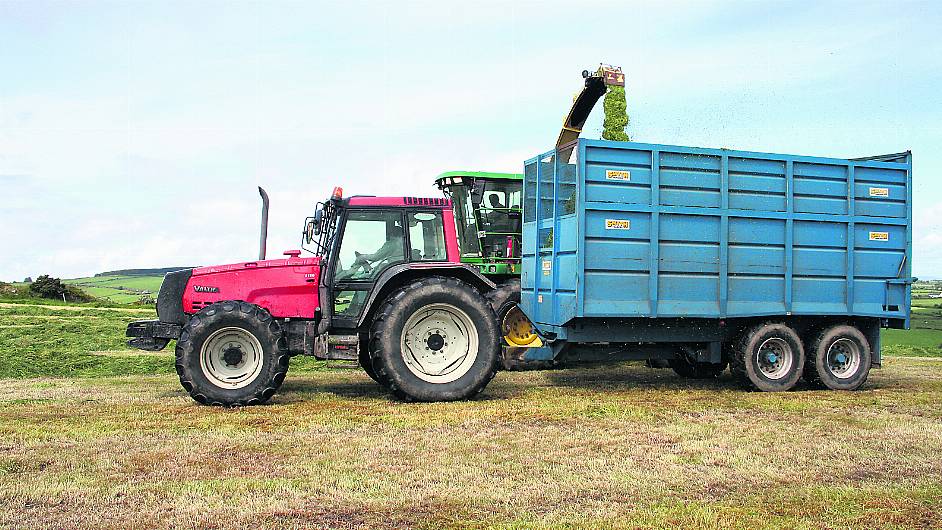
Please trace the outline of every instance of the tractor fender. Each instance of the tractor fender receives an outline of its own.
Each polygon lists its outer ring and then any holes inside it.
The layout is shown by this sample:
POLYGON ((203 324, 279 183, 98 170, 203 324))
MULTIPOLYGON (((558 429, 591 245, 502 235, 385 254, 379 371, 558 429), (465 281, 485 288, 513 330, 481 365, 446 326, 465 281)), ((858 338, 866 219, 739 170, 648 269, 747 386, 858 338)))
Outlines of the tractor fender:
POLYGON ((413 262, 400 264, 390 267, 380 274, 375 283, 365 304, 365 309, 361 314, 357 327, 368 326, 377 308, 387 296, 403 285, 424 277, 435 276, 449 277, 461 280, 473 286, 483 295, 495 289, 496 285, 475 268, 460 263, 438 262, 413 262))

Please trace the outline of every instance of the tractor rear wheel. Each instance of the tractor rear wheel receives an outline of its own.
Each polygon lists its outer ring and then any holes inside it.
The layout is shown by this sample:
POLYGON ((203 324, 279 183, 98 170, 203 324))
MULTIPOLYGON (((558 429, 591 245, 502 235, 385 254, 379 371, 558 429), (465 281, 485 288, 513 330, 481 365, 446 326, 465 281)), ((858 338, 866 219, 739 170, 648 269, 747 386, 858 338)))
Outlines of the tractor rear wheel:
POLYGON ((369 377, 380 385, 388 388, 388 380, 379 376, 373 366, 372 360, 369 351, 369 338, 368 334, 362 334, 359 347, 358 360, 359 365, 369 377))
POLYGON ((763 391, 786 391, 794 387, 801 377, 804 369, 805 356, 801 341, 794 329, 783 323, 772 322, 754 326, 743 333, 733 349, 731 357, 731 371, 744 385, 763 391))
POLYGON ((183 329, 176 346, 176 369, 183 387, 193 399, 202 404, 225 406, 253 405, 263 403, 272 397, 281 385, 287 373, 290 357, 281 336, 280 324, 262 307, 239 301, 223 301, 206 307, 191 317, 183 329))
POLYGON ((483 296, 471 286, 453 278, 431 277, 408 284, 387 298, 374 318, 371 328, 369 350, 373 368, 379 378, 388 380, 390 390, 401 399, 423 401, 449 401, 469 398, 482 391, 496 373, 500 345, 497 322, 493 311, 483 296))

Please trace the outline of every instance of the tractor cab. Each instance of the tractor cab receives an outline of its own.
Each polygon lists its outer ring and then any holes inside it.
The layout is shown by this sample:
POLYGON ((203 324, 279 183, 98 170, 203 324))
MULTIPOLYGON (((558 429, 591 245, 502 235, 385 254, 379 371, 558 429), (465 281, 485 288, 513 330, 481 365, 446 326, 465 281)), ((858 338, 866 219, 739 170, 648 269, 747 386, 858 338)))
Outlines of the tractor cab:
POLYGON ((498 280, 519 275, 521 248, 522 174, 453 171, 438 175, 436 185, 453 201, 461 252, 461 261, 477 267, 482 273, 498 280))
POLYGON ((364 307, 389 276, 406 269, 434 264, 459 263, 454 217, 449 199, 432 198, 355 196, 342 198, 342 189, 336 188, 330 199, 319 204, 313 217, 307 218, 303 248, 323 258, 324 264, 321 275, 321 300, 332 300, 331 307, 321 307, 326 316, 329 311, 330 328, 353 331, 361 325, 364 307))

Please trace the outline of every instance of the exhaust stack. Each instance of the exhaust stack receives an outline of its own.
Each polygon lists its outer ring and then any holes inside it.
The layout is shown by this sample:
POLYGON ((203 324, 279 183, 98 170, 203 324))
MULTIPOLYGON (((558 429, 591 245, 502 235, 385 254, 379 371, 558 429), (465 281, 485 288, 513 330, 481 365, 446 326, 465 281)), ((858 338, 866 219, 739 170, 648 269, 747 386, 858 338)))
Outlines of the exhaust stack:
POLYGON ((259 186, 258 190, 262 200, 261 223, 260 231, 259 254, 259 260, 266 260, 266 255, 268 222, 269 202, 269 197, 267 193, 263 188, 259 186))

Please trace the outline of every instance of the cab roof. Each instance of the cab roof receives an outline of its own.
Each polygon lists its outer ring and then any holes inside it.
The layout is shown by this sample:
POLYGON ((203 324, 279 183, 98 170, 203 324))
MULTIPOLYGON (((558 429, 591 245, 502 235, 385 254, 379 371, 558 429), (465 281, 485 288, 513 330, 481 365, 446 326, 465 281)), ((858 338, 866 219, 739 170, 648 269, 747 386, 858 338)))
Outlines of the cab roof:
POLYGON ((519 180, 523 179, 523 175, 514 173, 483 172, 475 171, 449 171, 438 175, 435 180, 437 182, 445 178, 452 177, 468 177, 503 180, 519 180))
POLYGON ((397 207, 420 206, 444 209, 450 209, 452 206, 451 200, 439 197, 434 198, 422 197, 386 197, 364 196, 353 196, 345 200, 348 206, 390 206, 397 207))

